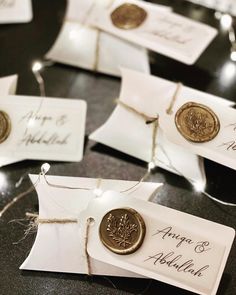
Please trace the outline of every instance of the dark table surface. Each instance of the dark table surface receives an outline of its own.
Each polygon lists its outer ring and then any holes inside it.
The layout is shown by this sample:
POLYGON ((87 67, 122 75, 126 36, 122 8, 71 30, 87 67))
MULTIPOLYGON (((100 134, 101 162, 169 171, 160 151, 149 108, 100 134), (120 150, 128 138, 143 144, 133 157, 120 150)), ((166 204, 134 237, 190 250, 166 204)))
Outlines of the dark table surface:
MULTIPOLYGON (((16 223, 7 223, 12 219, 23 218, 26 211, 37 211, 37 197, 35 192, 29 195, 9 210, 0 221, 0 294, 9 295, 24 294, 153 294, 186 295, 191 293, 157 281, 148 281, 141 279, 111 278, 116 287, 115 289, 104 277, 89 277, 82 275, 25 271, 20 271, 19 267, 26 257, 30 250, 34 240, 34 236, 29 236, 17 245, 12 244, 23 237, 24 227, 16 223)), ((207 49, 193 66, 188 66, 155 53, 150 53, 152 74, 175 81, 181 81, 186 85, 232 100, 236 102, 236 63, 231 62, 229 58, 230 43, 226 32, 222 31, 219 26, 219 22, 214 18, 214 11, 180 0, 164 0, 155 2, 172 6, 176 12, 211 25, 219 29, 219 34, 207 49)), ((42 59, 44 55, 53 44, 62 24, 66 6, 66 0, 33 0, 34 18, 30 24, 8 25, 0 25, 0 77, 12 74, 19 73, 19 80, 17 94, 39 96, 39 90, 31 71, 32 62, 37 59, 42 59)), ((88 105, 86 136, 102 124, 114 108, 113 99, 118 96, 120 87, 119 79, 59 64, 45 69, 42 74, 45 80, 47 97, 80 98, 86 100, 88 105)), ((87 141, 85 148, 83 161, 79 163, 52 162, 50 174, 74 176, 112 178, 116 179, 135 180, 139 179, 145 171, 145 163, 104 146, 87 141)), ((164 187, 156 197, 156 201, 163 205, 229 226, 235 227, 236 221, 236 213, 235 208, 219 205, 201 194, 194 192, 191 186, 182 178, 158 168, 150 178, 151 181, 164 182, 164 187)), ((22 175, 29 173, 38 173, 43 161, 23 161, 0 169, 1 182, 0 193, 0 203, 1 207, 19 193, 29 188, 30 182, 26 176, 20 187, 16 188, 15 184, 22 175)), ((207 191, 222 200, 236 202, 235 171, 205 159, 205 167, 208 181, 207 191)), ((223 275, 217 295, 236 295, 236 243, 234 243, 223 275)))

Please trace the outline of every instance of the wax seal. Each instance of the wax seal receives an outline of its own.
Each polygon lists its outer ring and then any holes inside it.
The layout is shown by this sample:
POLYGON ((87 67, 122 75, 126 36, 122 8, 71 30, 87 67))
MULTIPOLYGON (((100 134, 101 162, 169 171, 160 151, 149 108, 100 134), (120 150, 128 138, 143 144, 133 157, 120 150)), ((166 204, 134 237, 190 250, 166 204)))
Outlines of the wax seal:
POLYGON ((124 3, 115 9, 111 14, 111 19, 114 26, 118 27, 118 28, 127 30, 136 28, 141 25, 144 21, 146 19, 147 15, 146 11, 142 8, 134 4, 126 3, 124 3))
POLYGON ((11 122, 9 117, 8 114, 3 111, 0 111, 0 143, 4 142, 8 137, 10 133, 11 129, 11 122))
POLYGON ((218 118, 216 114, 208 107, 204 105, 192 102, 189 102, 180 107, 180 109, 176 112, 175 119, 175 123, 178 130, 184 138, 190 141, 195 142, 206 142, 211 140, 215 138, 218 133, 220 129, 220 123, 218 118))
POLYGON ((115 253, 123 255, 130 254, 134 252, 139 249, 143 242, 145 236, 146 230, 145 224, 143 219, 139 213, 133 209, 129 208, 120 208, 109 211, 103 218, 100 224, 99 233, 100 239, 105 246, 110 250, 115 253))

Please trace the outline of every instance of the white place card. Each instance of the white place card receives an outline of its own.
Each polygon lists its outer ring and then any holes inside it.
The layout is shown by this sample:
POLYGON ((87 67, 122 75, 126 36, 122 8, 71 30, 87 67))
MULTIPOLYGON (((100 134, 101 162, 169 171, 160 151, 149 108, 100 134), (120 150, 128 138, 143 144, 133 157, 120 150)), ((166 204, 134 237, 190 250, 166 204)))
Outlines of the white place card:
POLYGON ((217 34, 216 29, 204 24, 192 20, 175 13, 160 11, 157 9, 155 4, 148 3, 137 0, 115 0, 112 5, 106 7, 98 6, 100 5, 95 6, 89 15, 87 23, 116 36, 132 42, 138 45, 143 46, 149 49, 167 56, 187 64, 194 64, 201 54, 217 34), (133 3, 146 10, 147 16, 143 23, 137 28, 125 30, 117 27, 112 23, 111 14, 115 9, 125 3, 133 3))
MULTIPOLYGON (((91 191, 71 189, 56 188, 48 185, 42 178, 36 188, 39 201, 39 218, 67 218, 78 219, 78 224, 73 223, 64 225, 60 224, 39 224, 35 241, 30 253, 25 262, 21 265, 21 269, 45 271, 64 272, 86 274, 88 271, 85 252, 84 236, 81 235, 80 213, 85 210, 90 200, 96 198, 93 189, 97 187, 98 179, 88 178, 65 177, 57 176, 47 176, 47 179, 50 183, 58 185, 64 185, 72 187, 82 187, 91 188, 91 191)), ((91 268, 92 274, 103 275, 138 277, 140 276, 128 271, 97 261, 91 259, 91 268)), ((157 183, 143 182, 138 186, 123 194, 125 198, 130 195, 140 199, 149 201, 155 192, 160 189, 161 184, 157 183)), ((106 179, 102 179, 100 185, 100 190, 105 191, 111 189, 122 191, 134 186, 137 182, 133 181, 129 181, 106 179)), ((34 184, 38 177, 37 175, 29 175, 34 184)))
POLYGON ((32 7, 32 3, 31 0, 0 0, 0 24, 17 23, 26 23, 31 21, 33 17, 32 7))
MULTIPOLYGON (((200 218, 172 209, 148 202, 130 197, 125 198, 119 193, 112 191, 107 191, 102 196, 91 201, 86 209, 83 213, 83 228, 88 217, 92 217, 94 222, 90 229, 88 239, 88 251, 90 256, 95 259, 136 273, 142 275, 203 295, 215 295, 234 239, 235 233, 234 229, 229 227, 200 218), (143 242, 140 248, 131 254, 123 255, 116 254, 112 252, 103 245, 99 237, 99 227, 102 220, 106 213, 113 209, 118 208, 131 208, 137 211, 143 219, 146 227, 146 234, 143 242)), ((127 242, 132 241, 128 238, 127 242)))
POLYGON ((83 151, 86 115, 86 102, 82 100, 61 99, 23 96, 0 96, 0 109, 9 115, 11 126, 11 131, 8 138, 0 144, 0 154, 4 156, 29 159, 56 160, 61 161, 80 161, 83 156, 83 151))

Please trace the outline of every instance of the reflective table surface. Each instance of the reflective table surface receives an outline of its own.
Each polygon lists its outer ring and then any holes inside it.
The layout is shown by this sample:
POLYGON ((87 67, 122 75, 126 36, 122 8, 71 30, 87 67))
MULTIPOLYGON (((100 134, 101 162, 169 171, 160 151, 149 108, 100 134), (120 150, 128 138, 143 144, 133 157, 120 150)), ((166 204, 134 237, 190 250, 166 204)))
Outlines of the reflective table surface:
MULTIPOLYGON (((38 272, 34 271, 22 271, 18 268, 27 256, 33 244, 35 235, 28 236, 19 243, 13 244, 23 237, 25 227, 16 222, 8 222, 14 219, 24 218, 27 211, 37 212, 38 204, 36 192, 32 192, 8 211, 0 221, 0 294, 8 295, 33 294, 151 294, 187 295, 193 293, 153 280, 102 277, 71 274, 38 272)), ((151 69, 151 74, 174 81, 180 81, 185 85, 223 97, 236 102, 236 64, 230 60, 230 45, 227 32, 220 28, 219 22, 214 16, 214 11, 182 0, 165 0, 154 2, 167 5, 172 5, 176 12, 219 29, 219 34, 193 66, 188 66, 153 52, 150 53, 151 69)), ((0 25, 0 77, 17 73, 20 76, 16 94, 39 96, 39 90, 31 71, 32 62, 42 58, 52 45, 60 30, 65 12, 67 2, 63 0, 33 0, 34 19, 30 24, 10 25, 0 25)), ((114 108, 114 99, 119 95, 120 79, 107 76, 60 64, 56 64, 42 71, 45 82, 47 97, 80 98, 86 100, 88 104, 88 108, 86 128, 86 137, 106 120, 114 108)), ((137 180, 144 174, 146 167, 145 163, 105 146, 86 140, 83 162, 76 163, 51 162, 50 174, 59 175, 98 178, 96 177, 130 180, 137 180)), ((148 180, 165 183, 162 189, 155 197, 155 202, 197 216, 232 227, 236 226, 236 213, 235 208, 220 205, 194 190, 184 179, 161 169, 157 167, 148 180)), ((43 161, 32 161, 26 160, 0 169, 0 204, 1 208, 16 195, 28 189, 31 184, 26 174, 39 172, 43 161), (15 185, 23 175, 24 177, 20 186, 15 185)), ((235 171, 208 160, 204 160, 207 178, 207 192, 220 199, 229 202, 236 202, 235 171)), ((236 295, 236 243, 234 242, 220 285, 217 295, 236 295)))

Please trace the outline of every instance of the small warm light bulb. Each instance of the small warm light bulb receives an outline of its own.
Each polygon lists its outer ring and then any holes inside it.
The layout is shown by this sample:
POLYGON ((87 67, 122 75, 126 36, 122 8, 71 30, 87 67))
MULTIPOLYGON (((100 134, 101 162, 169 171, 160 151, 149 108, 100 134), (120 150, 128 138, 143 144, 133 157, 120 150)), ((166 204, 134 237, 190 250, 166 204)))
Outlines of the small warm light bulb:
POLYGON ((230 58, 232 61, 236 61, 236 51, 232 51, 230 57, 230 58))
POLYGON ((35 72, 39 72, 43 67, 42 63, 38 61, 35 61, 32 66, 32 71, 35 72))
POLYGON ((232 17, 228 14, 223 14, 220 19, 220 24, 222 28, 226 30, 230 28, 232 24, 232 17))
POLYGON ((194 189, 198 192, 203 192, 205 188, 205 186, 203 182, 197 181, 193 183, 194 189))
POLYGON ((46 163, 44 163, 41 167, 41 171, 44 175, 45 174, 50 170, 50 164, 46 163))
POLYGON ((93 190, 93 194, 94 193, 96 197, 100 197, 102 195, 103 191, 101 189, 97 188, 93 190))
POLYGON ((148 170, 150 171, 155 168, 155 163, 153 162, 149 162, 148 165, 148 170))

